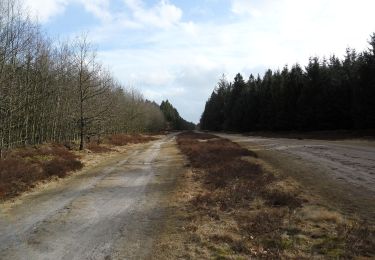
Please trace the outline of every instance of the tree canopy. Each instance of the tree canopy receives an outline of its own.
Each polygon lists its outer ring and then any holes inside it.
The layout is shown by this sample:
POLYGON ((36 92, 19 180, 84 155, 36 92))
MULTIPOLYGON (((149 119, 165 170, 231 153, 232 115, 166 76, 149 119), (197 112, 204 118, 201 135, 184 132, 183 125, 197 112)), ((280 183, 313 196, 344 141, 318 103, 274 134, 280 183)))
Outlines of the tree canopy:
POLYGON ((164 115, 164 117, 168 125, 167 128, 170 130, 191 130, 195 129, 195 124, 187 121, 182 118, 179 114, 176 108, 174 108, 172 104, 167 100, 161 103, 160 108, 164 115))
POLYGON ((160 110, 159 106, 144 99, 139 92, 122 86, 98 61, 93 46, 83 37, 77 37, 74 41, 56 42, 44 35, 37 24, 28 19, 22 11, 19 0, 1 0, 0 5, 0 154, 5 149, 30 144, 39 144, 45 142, 56 142, 80 140, 82 149, 84 139, 92 135, 101 135, 118 133, 159 131, 165 127, 163 115, 160 110))
POLYGON ((298 63, 290 68, 286 66, 280 71, 267 70, 263 77, 251 75, 245 82, 241 74, 237 74, 233 82, 229 82, 224 78, 220 80, 207 102, 200 121, 201 128, 214 131, 227 130, 241 132, 259 130, 300 130, 304 131, 344 129, 375 129, 375 32, 370 39, 368 49, 358 54, 354 49, 347 49, 345 56, 342 60, 333 55, 329 59, 314 57, 310 58, 307 66, 303 69, 298 63))

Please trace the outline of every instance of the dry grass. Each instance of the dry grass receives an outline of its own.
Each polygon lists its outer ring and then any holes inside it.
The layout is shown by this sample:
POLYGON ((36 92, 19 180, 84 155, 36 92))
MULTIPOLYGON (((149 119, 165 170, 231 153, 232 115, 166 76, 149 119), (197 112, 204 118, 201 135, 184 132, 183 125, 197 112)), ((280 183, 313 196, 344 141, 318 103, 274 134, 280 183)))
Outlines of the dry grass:
POLYGON ((94 142, 87 144, 86 149, 87 149, 92 152, 95 153, 108 153, 114 151, 112 148, 102 145, 95 143, 97 142, 94 142))
POLYGON ((6 157, 0 160, 0 199, 9 198, 13 197, 35 186, 36 183, 54 176, 63 177, 70 172, 76 170, 81 169, 83 166, 79 160, 78 156, 71 152, 64 146, 56 144, 52 144, 50 145, 44 145, 37 147, 29 147, 21 149, 16 149, 7 154, 6 157))
POLYGON ((115 147, 120 148, 118 147, 124 146, 129 144, 133 144, 146 143, 152 141, 157 140, 157 134, 114 134, 106 136, 103 140, 99 140, 96 138, 91 138, 89 143, 86 145, 86 149, 91 152, 96 153, 109 153, 115 151, 116 149, 115 147))
POLYGON ((138 134, 132 134, 134 135, 126 134, 115 134, 105 138, 104 142, 107 144, 113 145, 116 146, 123 146, 128 144, 132 144, 143 143, 149 142, 157 139, 156 137, 138 134))
POLYGON ((328 210, 324 208, 320 207, 304 207, 300 212, 301 218, 307 220, 319 223, 324 222, 329 222, 333 223, 340 224, 344 222, 343 216, 337 212, 335 211, 328 210))
POLYGON ((198 133, 188 132, 179 135, 177 140, 179 147, 185 155, 187 155, 193 167, 200 168, 204 168, 213 167, 217 164, 217 160, 223 160, 227 162, 232 160, 234 158, 244 156, 252 156, 256 157, 256 154, 246 149, 241 148, 239 145, 232 142, 226 139, 218 138, 212 135, 206 134, 199 135, 198 133), (203 139, 207 142, 202 142, 203 139))
POLYGON ((342 224, 338 226, 337 231, 337 236, 334 238, 339 240, 342 245, 343 255, 351 257, 364 256, 370 258, 375 256, 375 233, 374 229, 369 227, 367 223, 360 220, 354 220, 342 224))
POLYGON ((104 139, 105 144, 98 144, 98 140, 93 139, 86 145, 86 149, 83 153, 77 152, 78 146, 76 142, 66 142, 62 144, 47 144, 38 146, 15 149, 11 150, 6 153, 4 158, 0 160, 0 200, 12 198, 27 190, 34 187, 38 182, 50 179, 52 177, 64 178, 70 172, 81 169, 83 165, 82 161, 91 153, 95 154, 99 157, 105 157, 104 153, 108 154, 121 152, 122 148, 118 147, 114 150, 114 146, 124 146, 129 144, 143 143, 158 139, 155 137, 138 134, 134 135, 118 134, 109 136, 104 139))
POLYGON ((184 179, 174 198, 176 204, 174 210, 178 216, 178 229, 170 232, 175 239, 170 239, 166 242, 165 255, 171 258, 200 259, 235 259, 264 258, 272 259, 287 258, 309 259, 314 258, 351 258, 360 256, 365 257, 374 256, 374 228, 367 224, 350 221, 335 211, 329 211, 322 207, 313 207, 313 198, 307 199, 297 184, 285 179, 271 171, 268 165, 258 158, 255 153, 242 148, 226 139, 221 139, 209 134, 189 133, 179 134, 177 141, 181 150, 189 159, 193 169, 184 179))

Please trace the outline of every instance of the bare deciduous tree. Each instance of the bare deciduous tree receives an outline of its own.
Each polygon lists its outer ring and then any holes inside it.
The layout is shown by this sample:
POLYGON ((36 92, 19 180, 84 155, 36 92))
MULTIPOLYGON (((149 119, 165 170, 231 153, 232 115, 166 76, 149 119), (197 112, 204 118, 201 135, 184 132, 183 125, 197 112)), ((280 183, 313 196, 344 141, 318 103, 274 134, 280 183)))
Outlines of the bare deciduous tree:
POLYGON ((99 135, 126 132, 135 132, 159 130, 164 126, 164 119, 161 115, 158 106, 147 101, 135 90, 125 90, 98 61, 94 49, 85 36, 78 37, 74 42, 55 43, 42 33, 38 25, 30 21, 21 9, 21 6, 17 0, 2 0, 0 4, 0 156, 4 149, 18 146, 53 141, 78 140, 80 145, 80 150, 84 148, 85 137, 95 134, 99 135))

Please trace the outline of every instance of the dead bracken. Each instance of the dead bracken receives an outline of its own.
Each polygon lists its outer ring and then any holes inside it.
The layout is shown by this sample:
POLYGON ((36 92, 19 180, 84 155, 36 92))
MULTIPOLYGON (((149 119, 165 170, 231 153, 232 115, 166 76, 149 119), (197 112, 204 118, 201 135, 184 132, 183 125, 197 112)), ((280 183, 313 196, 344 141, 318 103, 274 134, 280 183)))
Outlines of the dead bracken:
MULTIPOLYGON (((45 144, 37 146, 31 146, 13 149, 4 154, 4 158, 0 158, 0 200, 12 198, 34 187, 39 182, 48 180, 55 177, 62 178, 67 176, 70 172, 78 170, 84 166, 81 161, 82 153, 78 153, 78 144, 71 142, 68 144, 45 144)), ((116 146, 123 146, 130 144, 144 143, 158 139, 153 136, 137 134, 118 134, 105 136, 102 144, 94 139, 87 143, 86 147, 86 151, 100 154, 112 152, 116 152, 116 146)))
POLYGON ((8 153, 5 158, 0 159, 0 199, 13 197, 33 187, 37 182, 49 179, 54 176, 59 177, 65 177, 69 172, 80 169, 84 166, 79 160, 79 156, 70 151, 62 145, 56 144, 44 145, 39 146, 15 149, 8 153))

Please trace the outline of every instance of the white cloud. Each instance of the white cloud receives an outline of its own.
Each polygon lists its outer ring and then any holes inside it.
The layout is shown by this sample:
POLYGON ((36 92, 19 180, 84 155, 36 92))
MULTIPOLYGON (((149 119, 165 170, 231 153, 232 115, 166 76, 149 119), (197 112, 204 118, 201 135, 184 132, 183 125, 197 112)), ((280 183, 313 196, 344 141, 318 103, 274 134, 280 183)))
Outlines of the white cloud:
POLYGON ((254 7, 253 1, 247 0, 232 0, 232 6, 231 8, 233 13, 241 15, 249 15, 253 16, 258 17, 262 15, 262 12, 258 9, 254 7))
POLYGON ((135 20, 136 21, 146 26, 154 26, 163 28, 170 27, 180 22, 182 15, 182 10, 165 0, 162 0, 155 5, 151 8, 146 8, 143 1, 137 0, 124 0, 124 1, 130 9, 132 11, 132 15, 135 20))
POLYGON ((109 10, 110 0, 76 0, 80 2, 81 2, 86 10, 87 11, 103 21, 104 22, 109 22, 113 18, 109 10))
POLYGON ((85 10, 104 22, 104 21, 109 22, 112 18, 109 9, 110 0, 22 0, 25 8, 33 20, 37 20, 42 23, 48 22, 51 19, 56 16, 64 13, 69 5, 69 4, 76 3, 81 4, 85 10))
POLYGON ((32 19, 37 20, 43 23, 47 21, 52 17, 61 14, 65 11, 65 9, 69 2, 69 0, 47 0, 49 1, 43 0, 23 0, 23 5, 31 17, 32 19))
MULTIPOLYGON (((197 121, 204 107, 205 102, 221 74, 226 73, 229 80, 239 71, 246 77, 251 73, 263 72, 267 68, 275 69, 298 62, 304 65, 311 55, 328 56, 334 53, 342 56, 348 46, 355 48, 360 51, 367 47, 366 40, 371 32, 375 32, 375 24, 373 20, 373 10, 375 10, 375 0, 316 0, 312 1, 288 0, 230 0, 226 18, 208 21, 190 21, 183 15, 183 11, 171 1, 158 1, 153 5, 147 5, 143 0, 122 0, 126 11, 119 10, 109 14, 110 0, 49 0, 52 7, 44 6, 50 13, 59 14, 59 9, 53 6, 60 6, 63 11, 69 1, 81 1, 87 10, 101 18, 101 24, 91 28, 91 38, 100 46, 106 45, 106 51, 99 52, 99 56, 105 64, 110 66, 116 76, 123 82, 139 88, 144 92, 145 96, 159 101, 166 98, 170 99, 183 115, 189 120, 197 121)), ((40 0, 26 0, 37 4, 40 0)))
MULTIPOLYGON (((375 31, 372 14, 375 9, 375 1, 365 0, 350 1, 346 0, 330 0, 300 1, 296 0, 264 1, 240 1, 234 0, 231 11, 239 16, 218 24, 214 22, 180 22, 176 19, 175 25, 165 30, 147 30, 141 37, 128 35, 122 36, 114 30, 107 38, 117 37, 119 42, 146 44, 144 47, 120 46, 108 52, 112 58, 103 58, 104 62, 112 64, 116 75, 124 82, 131 80, 132 84, 144 91, 146 97, 153 98, 159 101, 163 98, 169 98, 187 119, 197 121, 207 98, 222 73, 226 73, 230 80, 239 71, 246 77, 251 73, 262 73, 267 68, 275 69, 298 62, 304 65, 310 56, 317 55, 321 56, 335 54, 342 55, 348 46, 361 50, 367 48, 366 40, 371 32, 375 31), (129 75, 135 76, 136 80, 129 75)), ((138 2, 133 0, 127 4, 134 4, 133 11, 142 6, 142 11, 146 8, 138 2)))
MULTIPOLYGON (((123 10, 119 11, 110 11, 111 0, 21 0, 32 18, 42 23, 48 22, 52 18, 65 12, 68 6, 73 3, 82 5, 85 10, 101 20, 103 26, 119 26, 123 28, 128 28, 137 29, 147 27, 169 28, 179 24, 183 14, 182 10, 166 0, 161 0, 151 7, 147 7, 143 0, 124 0, 123 4, 129 9, 130 15, 123 10)), ((194 29, 191 24, 187 24, 186 29, 190 31, 194 29)))

